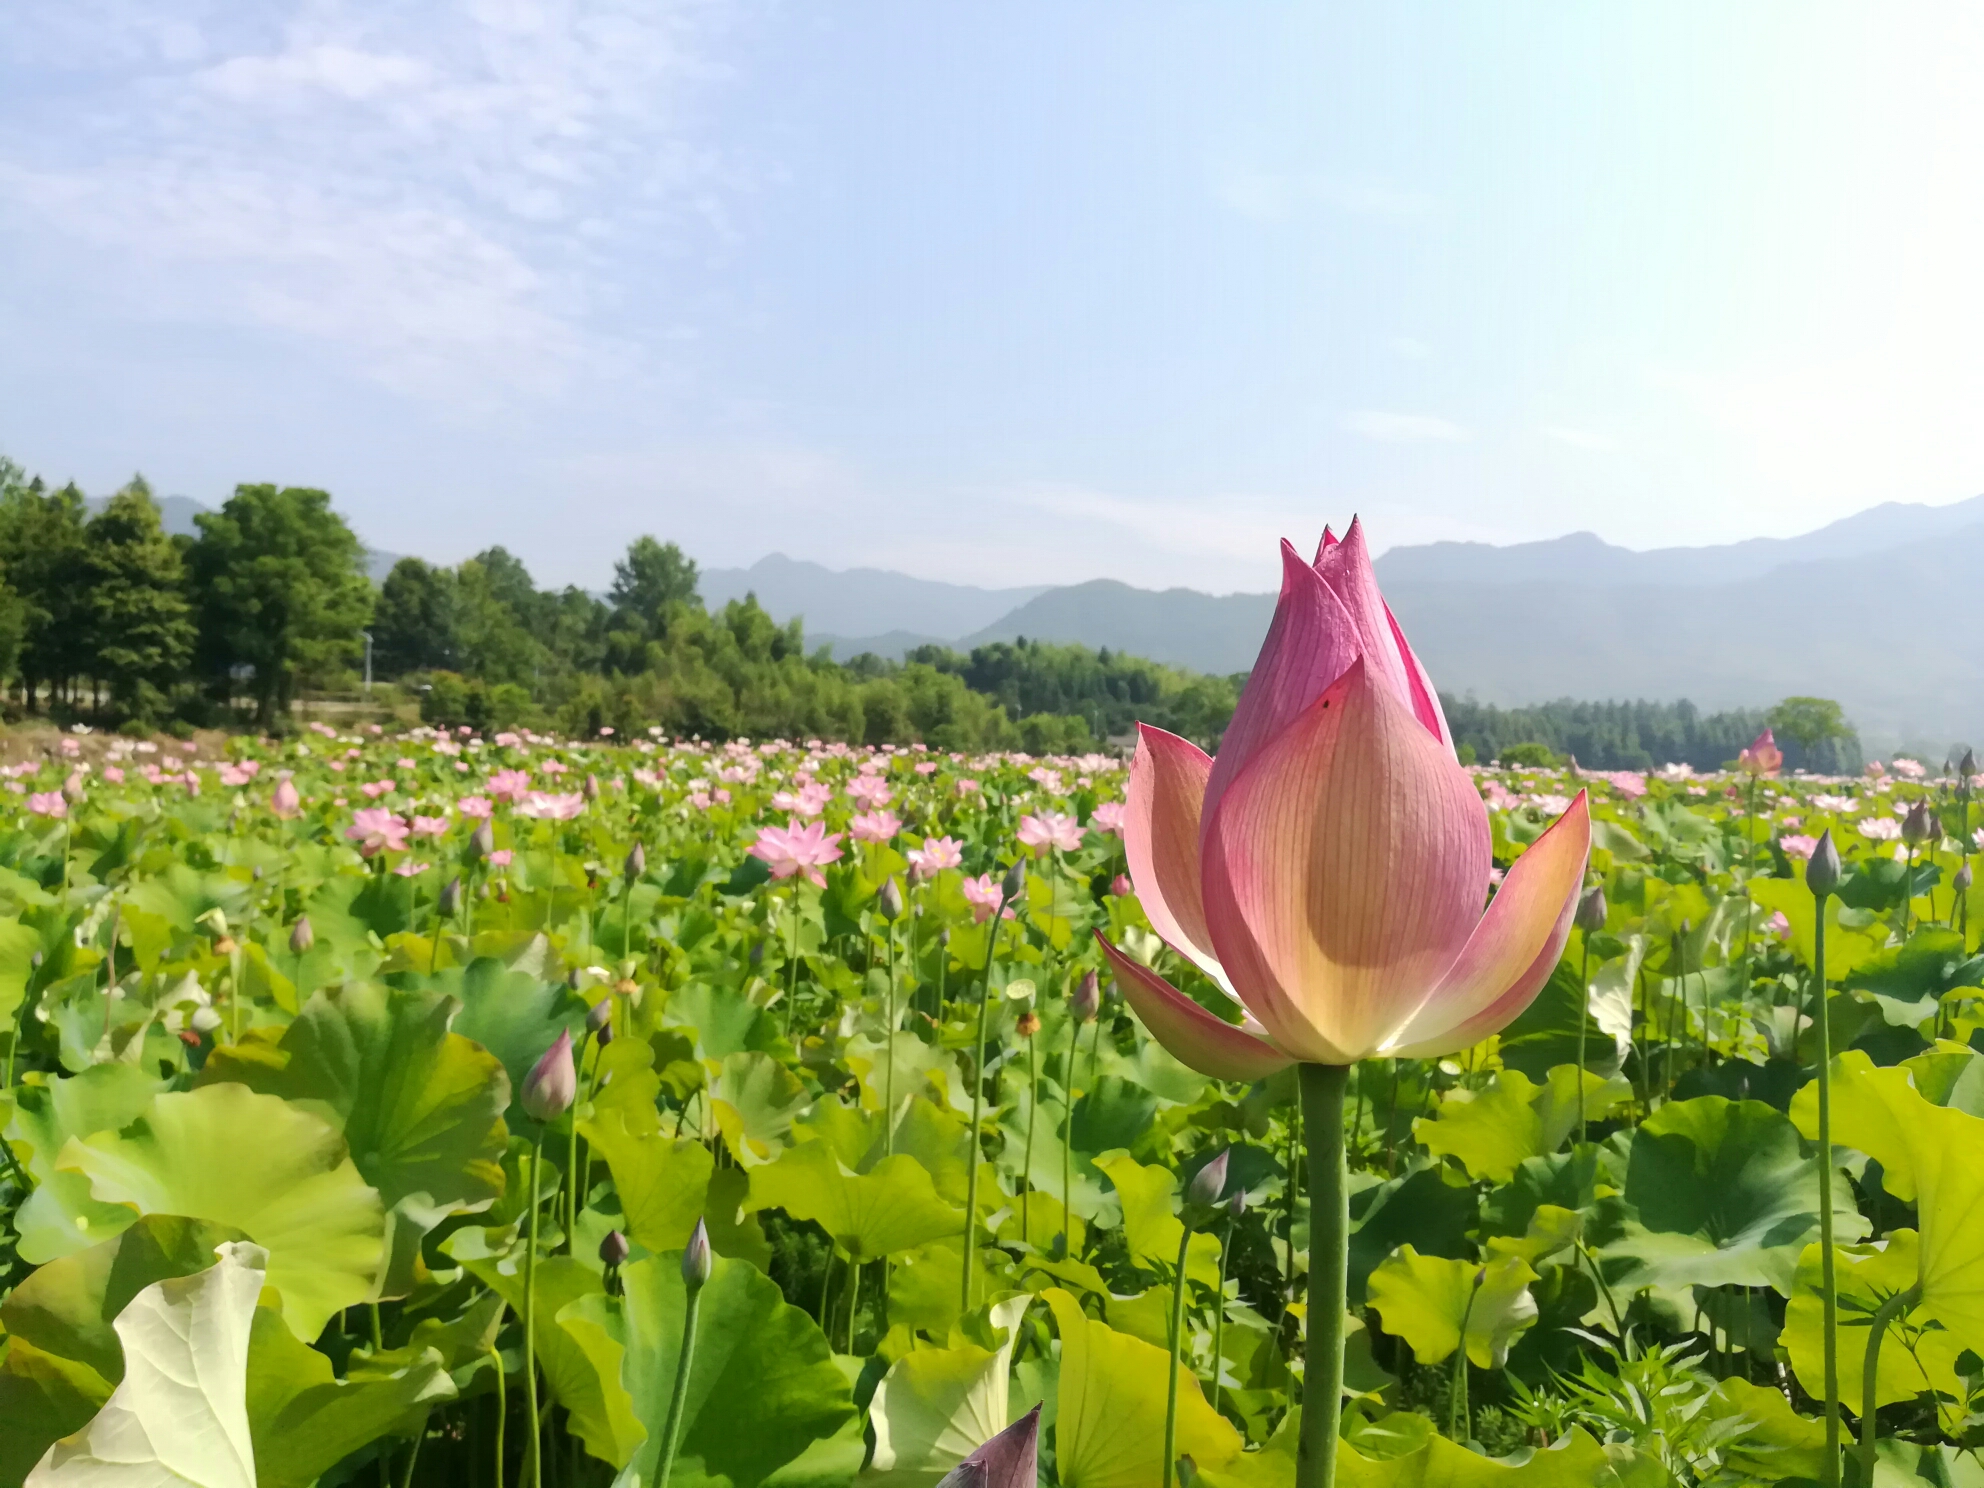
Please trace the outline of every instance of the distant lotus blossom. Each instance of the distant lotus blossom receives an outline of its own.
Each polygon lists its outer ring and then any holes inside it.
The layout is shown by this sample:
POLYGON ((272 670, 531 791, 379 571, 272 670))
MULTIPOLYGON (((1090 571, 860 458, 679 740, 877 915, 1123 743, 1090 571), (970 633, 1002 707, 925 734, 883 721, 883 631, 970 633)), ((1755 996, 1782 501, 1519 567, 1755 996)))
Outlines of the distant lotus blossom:
POLYGON ((59 740, 59 747, 62 754, 68 757, 74 757, 80 755, 81 749, 79 741, 72 737, 65 737, 59 740))
POLYGON ((396 768, 404 770, 413 770, 417 768, 417 761, 409 757, 400 757, 395 762, 396 768))
POLYGON ((969 795, 979 792, 981 786, 977 780, 967 777, 960 777, 956 782, 955 790, 961 795, 969 795))
POLYGON ((1864 773, 1871 779, 1879 779, 1887 773, 1884 765, 1878 759, 1867 763, 1864 773))
POLYGON ((454 805, 458 814, 467 819, 486 820, 493 816, 493 802, 487 797, 476 795, 461 797, 454 805))
POLYGON ((1782 911, 1775 911, 1766 922, 1764 928, 1767 934, 1780 939, 1790 939, 1792 926, 1782 911))
POLYGON ((687 799, 689 806, 694 810, 700 812, 709 810, 713 804, 711 796, 705 791, 693 791, 688 794, 687 799))
POLYGON ((891 811, 879 810, 874 812, 857 815, 849 821, 849 831, 856 841, 877 843, 888 842, 902 830, 902 822, 891 811))
POLYGON ((426 871, 430 868, 430 864, 416 862, 408 858, 395 867, 392 871, 399 876, 410 878, 426 871))
POLYGON ((365 783, 360 786, 361 793, 369 799, 375 800, 396 790, 396 782, 390 779, 384 779, 365 783))
POLYGON ((1778 837, 1778 846, 1788 856, 1808 861, 1815 851, 1819 840, 1812 835, 1794 834, 1785 834, 1778 837))
POLYGON ((386 808, 370 808, 357 811, 345 835, 350 840, 358 842, 363 856, 371 858, 381 851, 402 851, 406 848, 409 824, 386 808))
POLYGON ((514 803, 521 801, 530 790, 530 777, 528 772, 520 770, 501 770, 491 775, 487 788, 490 796, 495 801, 514 803))
POLYGON ((561 761, 554 758, 542 761, 540 768, 545 775, 554 777, 569 772, 569 767, 561 761))
POLYGON ((1882 841, 1892 841, 1899 840, 1902 830, 1900 821, 1890 817, 1870 817, 1859 822, 1856 827, 1861 834, 1871 839, 1882 841))
POLYGON ((517 747, 523 742, 519 735, 513 732, 505 731, 495 735, 493 742, 497 747, 517 747))
POLYGON ((775 809, 783 810, 802 818, 817 817, 832 799, 832 789, 821 782, 807 781, 801 784, 797 792, 781 790, 773 796, 771 804, 775 809))
POLYGON ((1033 850, 1036 856, 1042 856, 1051 849, 1057 848, 1071 852, 1080 849, 1083 835, 1079 825, 1071 815, 1049 811, 1034 815, 1024 815, 1020 818, 1016 835, 1021 844, 1033 850))
POLYGON ((1686 780, 1695 778, 1695 770, 1684 762, 1673 762, 1660 767, 1658 773, 1661 778, 1672 781, 1686 780))
POLYGON ((439 837, 445 834, 449 825, 447 818, 416 815, 411 819, 411 835, 415 837, 439 837))
POLYGON ((560 794, 533 791, 528 793, 516 807, 517 813, 528 818, 544 820, 570 820, 579 816, 585 808, 585 799, 582 793, 560 794))
POLYGON ((1896 757, 1892 762, 1892 769, 1896 775, 1912 780, 1920 780, 1926 776, 1926 768, 1920 761, 1906 757, 1896 757))
POLYGON ((1492 809, 1504 811, 1512 810, 1521 804, 1523 798, 1518 794, 1510 791, 1497 780, 1490 778, 1481 782, 1480 790, 1485 800, 1492 809))
POLYGON ((1121 836, 1124 830, 1125 808, 1124 803, 1111 801, 1098 804, 1092 812, 1089 825, 1090 829, 1099 833, 1121 836))
POLYGON ((34 793, 29 796, 27 802, 30 812, 37 816, 60 819, 68 815, 68 802, 60 791, 34 793))
POLYGON ((1504 882, 1506 875, 1506 869, 1491 866, 1488 875, 1488 882, 1491 887, 1499 888, 1504 882))
MULTIPOLYGON (((1001 903, 1002 884, 988 872, 975 878, 965 877, 962 883, 963 895, 973 909, 974 923, 983 923, 1001 903)), ((1003 918, 1014 918, 1014 911, 1007 907, 1003 912, 1003 918)))
POLYGON ((1613 787, 1615 791, 1629 799, 1637 799, 1644 796, 1648 789, 1646 776, 1639 772, 1620 770, 1606 773, 1602 778, 1613 787))
POLYGON ((1776 776, 1784 763, 1782 752, 1775 744, 1772 730, 1766 727, 1749 746, 1738 754, 1738 767, 1741 772, 1756 778, 1776 776))
POLYGON ((801 825, 783 827, 768 825, 761 828, 758 837, 748 850, 749 854, 769 864, 774 879, 784 879, 800 873, 817 886, 824 887, 826 881, 818 868, 841 858, 840 834, 827 834, 824 822, 813 820, 801 825))
POLYGON ((933 761, 921 761, 914 765, 914 772, 920 776, 928 776, 934 774, 939 769, 939 765, 933 761))
POLYGON ((926 838, 921 848, 912 849, 906 854, 913 878, 926 879, 945 869, 958 868, 962 865, 962 844, 948 835, 926 838))
POLYGON ((1524 796, 1524 804, 1553 818, 1561 815, 1570 808, 1570 798, 1549 794, 1537 794, 1524 796))
POLYGON ((513 860, 513 849, 498 849, 488 854, 487 860, 490 865, 500 868, 506 868, 510 866, 513 860))
POLYGON ((114 765, 106 765, 103 770, 104 779, 111 783, 122 783, 125 778, 125 772, 121 767, 114 765))
POLYGON ((1849 812, 1859 809, 1863 803, 1850 796, 1820 793, 1811 797, 1812 805, 1821 810, 1837 813, 1849 812))
POLYGON ((1801 825, 1801 817, 1793 815, 1782 818, 1779 825, 1783 828, 1795 828, 1801 825))
POLYGON ((1041 765, 1027 772, 1027 778, 1038 784, 1050 795, 1061 795, 1065 789, 1060 773, 1041 765))
POLYGON ((851 798, 873 810, 877 810, 888 805, 893 800, 893 791, 888 782, 880 777, 872 774, 862 774, 847 784, 845 793, 851 798))

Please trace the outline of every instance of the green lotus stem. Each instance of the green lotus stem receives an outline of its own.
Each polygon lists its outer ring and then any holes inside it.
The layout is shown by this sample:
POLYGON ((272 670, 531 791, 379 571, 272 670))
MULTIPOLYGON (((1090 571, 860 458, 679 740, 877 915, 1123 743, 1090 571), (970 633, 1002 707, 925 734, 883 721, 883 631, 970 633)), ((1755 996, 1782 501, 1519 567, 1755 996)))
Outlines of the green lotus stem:
MULTIPOLYGON (((566 1194, 565 1246, 568 1254, 576 1254, 576 1233, 581 1201, 578 1171, 578 1111, 575 1107, 566 1113, 569 1122, 566 1179, 564 1186, 566 1194)), ((581 1033, 575 1061, 575 1068, 583 1072, 591 1032, 589 1027, 581 1033)))
POLYGON ((850 1253, 848 1266, 850 1283, 849 1287, 848 1318, 846 1336, 847 1342, 846 1353, 851 1356, 855 1353, 855 1336, 860 1296, 860 1281, 861 1273, 860 1262, 850 1253))
POLYGON ((887 1021, 885 1033, 885 1106, 884 1157, 893 1155, 893 1138, 895 1107, 894 1096, 895 1080, 894 1037, 897 1030, 896 967, 894 923, 893 918, 887 922, 888 986, 887 995, 887 1021))
POLYGON ((795 876, 792 894, 792 920, 790 952, 788 963, 788 982, 785 1013, 785 1032, 789 1042, 792 1036, 797 990, 797 968, 800 910, 798 882, 795 876))
POLYGON ((1224 1285, 1226 1280, 1228 1259, 1237 1231, 1237 1221, 1229 1220, 1225 1241, 1221 1248, 1218 1269, 1218 1284, 1215 1302, 1212 1356, 1212 1374, 1210 1402, 1216 1412, 1219 1407, 1219 1395, 1223 1365, 1224 1285))
POLYGON ((962 1294, 964 1311, 969 1312, 973 1305, 975 1248, 976 1244, 978 1174, 982 1159, 981 1137, 984 1084, 984 1055, 990 976, 1005 905, 1004 892, 989 919, 988 942, 979 995, 974 1046, 973 1077, 973 1099, 967 1157, 968 1166, 962 1294))
POLYGON ((1335 1488, 1343 1373, 1343 1327, 1347 1298, 1349 1214, 1343 1105, 1350 1067, 1306 1063, 1299 1066, 1303 1116, 1309 1165, 1310 1221, 1306 1355, 1296 1488, 1335 1488))
POLYGON ((678 1449, 682 1417, 684 1413, 694 1354, 696 1328, 700 1304, 701 1286, 687 1288, 682 1339, 668 1414, 662 1436, 662 1445, 654 1488, 667 1488, 678 1449))
POLYGON ((528 1237, 524 1273, 524 1376, 527 1420, 531 1423, 531 1432, 527 1447, 524 1480, 528 1488, 539 1488, 542 1482, 541 1433, 538 1424, 538 1395, 535 1374, 534 1318, 535 1314, 534 1276, 539 1239, 540 1178, 543 1144, 543 1129, 541 1123, 533 1144, 528 1222, 528 1237))
POLYGON ((1027 1042, 1029 1073, 1029 1103, 1020 1180, 1021 1188, 1021 1205, 1020 1210, 1022 1243, 1030 1243, 1030 1205, 1028 1200, 1033 1189, 1031 1178, 1031 1154, 1033 1149, 1038 1096, 1038 1053, 1036 1041, 1029 1035, 1027 1042))
POLYGON ((496 1412, 495 1471, 495 1488, 504 1488, 505 1433, 506 1429, 507 1405, 505 1371, 500 1353, 492 1342, 486 1348, 495 1365, 496 1412))
POLYGON ((1181 1237, 1173 1283, 1173 1302, 1170 1329, 1170 1349, 1166 1413, 1163 1444, 1163 1488, 1172 1488, 1176 1469, 1176 1425, 1179 1377, 1184 1324, 1186 1269, 1192 1232, 1190 1225, 1181 1221, 1181 1237))
POLYGON ((1814 1021, 1818 1047, 1818 1117, 1821 1284, 1823 1319, 1823 1372, 1826 1442, 1822 1481, 1825 1488, 1838 1488, 1841 1472, 1837 1340, 1837 1297, 1834 1250, 1832 1128, 1831 1121, 1829 1029, 1825 977, 1825 892, 1815 894, 1814 976, 1816 991, 1814 1021))
POLYGON ((1472 1307, 1480 1289, 1483 1274, 1478 1270, 1461 1318, 1450 1399, 1449 1436, 1457 1442, 1464 1443, 1471 1435, 1471 1414, 1468 1396, 1468 1373, 1467 1328, 1471 1318, 1472 1307))
POLYGON ((1070 1042, 1064 1083, 1065 1127, 1062 1144, 1063 1152, 1062 1170, 1063 1186, 1063 1253, 1072 1257, 1071 1161, 1074 1103, 1072 1084, 1079 1042, 1081 1023, 1069 1008, 1070 1042))
POLYGON ((1887 1328, 1896 1316, 1912 1307, 1919 1298, 1921 1288, 1917 1285, 1894 1295, 1881 1304, 1872 1319, 1863 1372, 1863 1390, 1861 1400, 1861 1438, 1859 1460, 1860 1469, 1859 1480, 1863 1488, 1874 1483, 1877 1449, 1877 1391, 1879 1354, 1887 1328))
POLYGON ((1590 931, 1581 931, 1581 959, 1580 982, 1582 1002, 1579 1012, 1576 1045, 1576 1054, 1578 1093, 1578 1141, 1581 1146, 1588 1140, 1584 1075, 1586 1067, 1586 1031, 1590 1018, 1590 986, 1589 977, 1590 931))

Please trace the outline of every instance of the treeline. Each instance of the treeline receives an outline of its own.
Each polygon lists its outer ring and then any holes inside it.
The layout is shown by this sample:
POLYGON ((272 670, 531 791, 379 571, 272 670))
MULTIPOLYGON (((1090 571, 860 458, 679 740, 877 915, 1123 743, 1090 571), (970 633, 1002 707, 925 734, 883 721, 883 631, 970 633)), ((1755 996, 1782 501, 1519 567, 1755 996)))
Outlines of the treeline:
POLYGON ((1785 755, 1785 768, 1825 774, 1856 774, 1863 764, 1859 740, 1834 701, 1814 698, 1790 698, 1767 710, 1734 710, 1704 714, 1692 703, 1637 701, 1585 702, 1566 699, 1538 705, 1507 709, 1442 694, 1442 705, 1463 758, 1514 763, 1537 763, 1574 758, 1582 768, 1646 770, 1667 763, 1684 763, 1703 771, 1728 765, 1768 725, 1785 755))

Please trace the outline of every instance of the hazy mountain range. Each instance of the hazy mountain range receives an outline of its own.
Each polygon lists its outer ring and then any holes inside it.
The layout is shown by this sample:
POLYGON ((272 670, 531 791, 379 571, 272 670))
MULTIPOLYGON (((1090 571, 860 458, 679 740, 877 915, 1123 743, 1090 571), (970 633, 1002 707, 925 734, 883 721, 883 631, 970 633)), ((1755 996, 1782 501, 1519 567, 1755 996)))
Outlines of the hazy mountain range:
MULTIPOLYGON (((1391 549, 1375 565, 1399 620, 1441 689, 1509 706, 1561 697, 1689 699, 1706 709, 1766 705, 1788 695, 1815 694, 1840 700, 1872 749, 1908 745, 1940 752, 1954 741, 1984 741, 1984 657, 1976 596, 1984 569, 1984 496, 1941 508, 1890 502, 1797 537, 1634 552, 1585 533, 1511 546, 1447 542, 1391 549)), ((1152 591, 1105 579, 1036 591, 999 591, 940 584, 876 570, 838 572, 775 554, 746 570, 715 571, 703 591, 712 603, 750 590, 777 619, 805 616, 810 634, 844 657, 866 650, 893 656, 930 639, 959 647, 1024 637, 1110 647, 1199 670, 1225 673, 1249 667, 1274 607, 1273 593, 1215 596, 1187 589, 1152 591)))

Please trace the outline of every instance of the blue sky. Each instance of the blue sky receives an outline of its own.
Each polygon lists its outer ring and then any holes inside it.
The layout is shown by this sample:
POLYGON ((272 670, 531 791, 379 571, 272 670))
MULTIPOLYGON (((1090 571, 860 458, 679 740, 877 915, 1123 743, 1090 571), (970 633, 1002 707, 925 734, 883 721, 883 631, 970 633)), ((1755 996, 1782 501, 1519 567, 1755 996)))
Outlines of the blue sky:
POLYGON ((718 565, 773 551, 985 584, 1120 578, 1225 591, 1273 585, 1272 540, 1362 511, 1378 546, 1452 536, 1510 542, 1585 528, 1635 547, 1793 533, 1886 499, 1942 503, 1984 492, 1984 158, 1984 18, 1966 5, 1656 4, 770 3, 766 0, 68 1, 11 15, 0 41, 0 449, 34 470, 105 491, 140 469, 161 489, 216 503, 240 480, 324 485, 374 545, 450 561, 502 541, 547 581, 600 584, 627 539, 649 530, 718 565))

